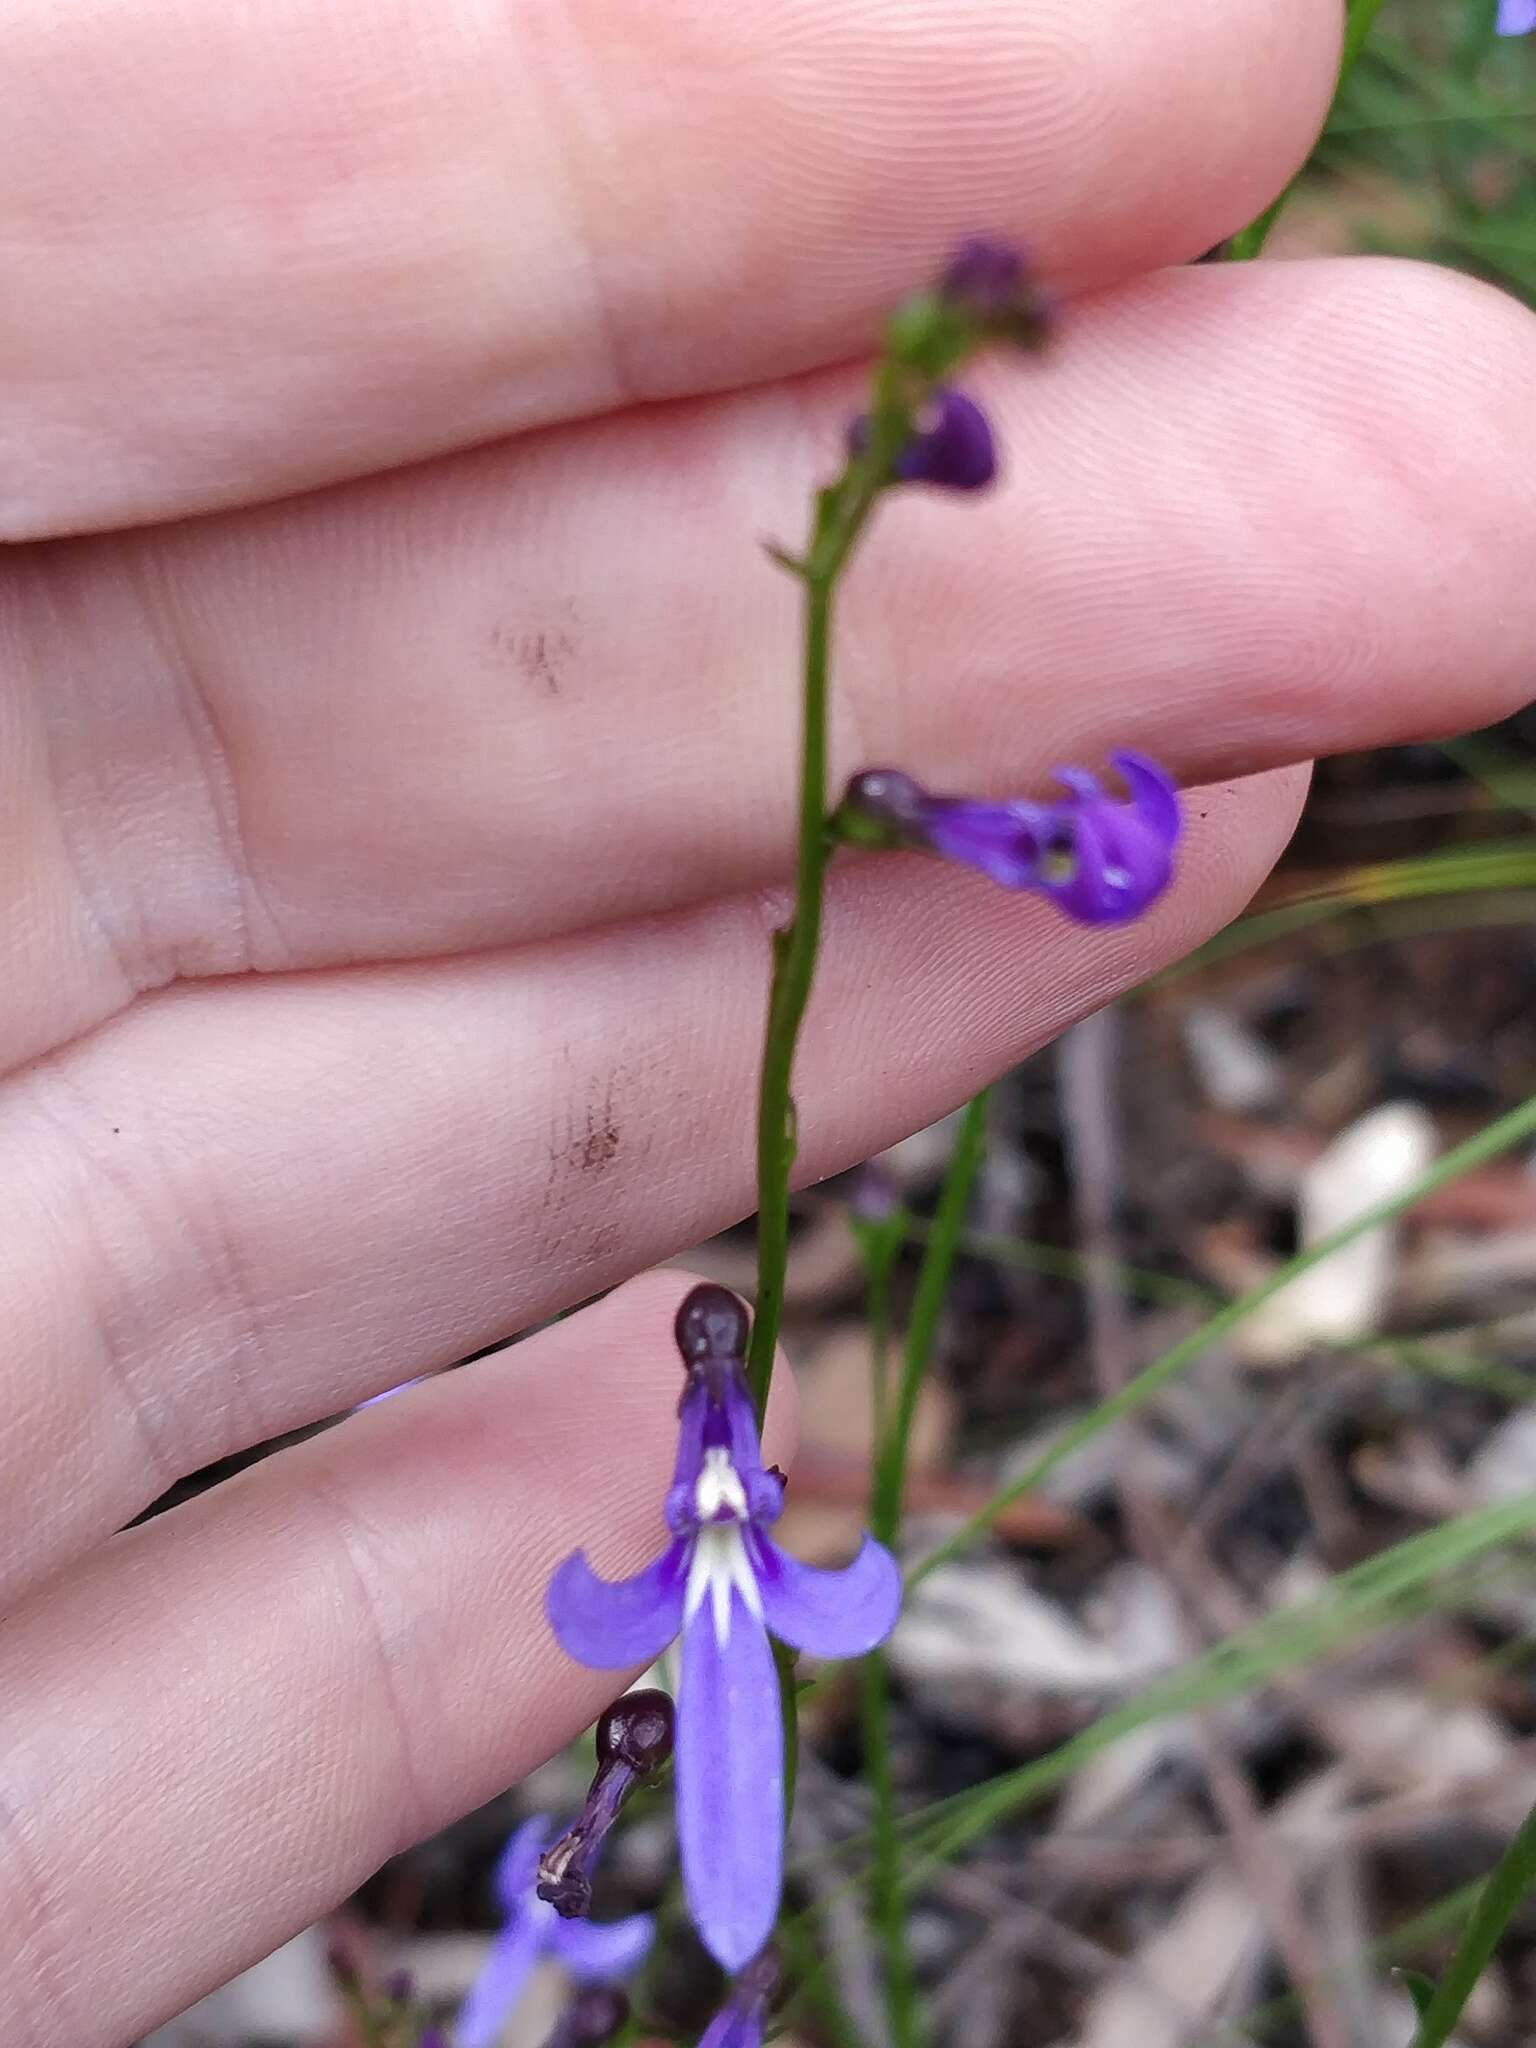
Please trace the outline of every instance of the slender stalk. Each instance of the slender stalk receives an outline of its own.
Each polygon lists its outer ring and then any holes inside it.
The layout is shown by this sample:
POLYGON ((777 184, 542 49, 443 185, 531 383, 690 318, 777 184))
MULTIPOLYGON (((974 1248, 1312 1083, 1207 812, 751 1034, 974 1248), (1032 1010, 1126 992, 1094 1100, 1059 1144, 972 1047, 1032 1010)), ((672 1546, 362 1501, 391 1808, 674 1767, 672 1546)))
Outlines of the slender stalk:
POLYGON ((1534 1806, 1483 1885, 1445 1972, 1422 2014, 1410 2048, 1443 2048, 1472 1991, 1521 1901, 1536 1883, 1536 1810, 1534 1806))
POLYGON ((988 1097, 985 1090, 966 1106, 921 1265, 906 1341, 896 1406, 883 1440, 877 1446, 877 1467, 871 1513, 871 1532, 889 1547, 899 1532, 912 1422, 960 1240, 971 1191, 983 1152, 988 1097))
POLYGON ((830 649, 835 597, 839 579, 910 430, 911 406, 889 364, 877 375, 868 448, 851 459, 840 478, 817 495, 810 545, 803 560, 785 563, 805 587, 799 799, 793 912, 788 926, 775 934, 757 1118, 758 1246, 757 1298, 747 1361, 749 1381, 760 1417, 766 1406, 782 1311, 788 1251, 788 1206, 797 1142, 793 1081, 794 1058, 816 968, 822 921, 822 902, 828 857, 826 772, 830 649))
POLYGON ((758 1290, 748 1361, 750 1383, 760 1416, 765 1406, 781 1318, 788 1251, 788 1204, 796 1141, 792 1078, 796 1046, 815 971, 820 938, 823 888, 828 852, 825 826, 828 664, 834 583, 832 575, 807 573, 799 808, 794 909, 790 926, 774 935, 773 978, 769 1001, 757 1119, 758 1228, 758 1290))
POLYGON ((871 1868, 871 1911, 881 1951, 887 2019, 893 2048, 918 2048, 921 2038, 917 1988, 907 1936, 890 1735, 889 1671, 884 1652, 877 1649, 860 1660, 860 1705, 864 1768, 872 1795, 871 1868))
MULTIPOLYGON (((987 1100, 985 1092, 967 1105, 941 1191, 933 1229, 925 1249, 906 1342, 896 1406, 876 1435, 876 1468, 872 1490, 871 1525, 875 1537, 890 1548, 898 1538, 911 1430, 984 1141, 987 1100)), ((871 1901, 884 1961, 887 2012, 893 2048, 918 2048, 921 2032, 916 1982, 909 1951, 890 1744, 889 1670, 883 1651, 875 1650, 861 1661, 861 1721, 865 1765, 873 1801, 871 1901)))

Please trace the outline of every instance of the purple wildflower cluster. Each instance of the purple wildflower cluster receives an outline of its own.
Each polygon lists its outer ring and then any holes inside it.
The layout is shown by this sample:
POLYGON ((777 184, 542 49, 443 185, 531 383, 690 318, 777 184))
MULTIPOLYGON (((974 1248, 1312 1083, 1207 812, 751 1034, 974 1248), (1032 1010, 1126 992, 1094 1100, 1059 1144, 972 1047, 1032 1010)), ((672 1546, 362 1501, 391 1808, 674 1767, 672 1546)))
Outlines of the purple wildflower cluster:
MULTIPOLYGON (((646 1915, 599 1927, 588 1923, 594 1863, 629 1792, 673 1760, 678 1843, 686 1902, 702 1940, 735 1981, 699 2048, 761 2048, 779 1968, 770 1943, 781 1900, 786 1766, 779 1676, 770 1640, 822 1658, 856 1658, 879 1646, 896 1623, 902 1579, 891 1553, 866 1535, 855 1559, 840 1571, 811 1568, 782 1551, 769 1533, 782 1512, 785 1479, 764 1464, 745 1364, 750 1324, 741 1301, 720 1286, 698 1285, 681 1304, 674 1332, 685 1370, 674 1473, 659 1508, 665 1539, 649 1566, 619 1583, 600 1578, 578 1550, 553 1573, 545 1601, 552 1632, 572 1659, 598 1669, 642 1668, 677 1646, 676 1704, 655 1691, 624 1695, 598 1724, 598 1769, 581 1816, 558 1839, 543 1818, 527 1822, 510 1841, 497 1872, 504 1927, 457 2023, 456 2048, 489 2048, 538 1958, 559 1960, 579 1987, 549 2048, 595 2048, 623 2025, 628 2005, 615 1986, 647 1953, 654 1931, 646 1915)), ((1117 923, 1138 916, 1168 887, 1181 820, 1175 787, 1155 763, 1125 751, 1111 757, 1127 792, 1118 797, 1081 769, 1057 770, 1065 795, 1047 803, 933 794, 900 769, 872 769, 854 777, 829 827, 850 845, 919 848, 977 868, 1008 888, 1037 890, 1081 924, 1117 923)), ((962 246, 935 286, 893 315, 873 410, 851 424, 844 486, 865 496, 910 483, 973 492, 994 480, 998 458, 986 413, 949 378, 984 343, 1036 347, 1048 331, 1045 308, 1012 248, 977 240, 962 246)))

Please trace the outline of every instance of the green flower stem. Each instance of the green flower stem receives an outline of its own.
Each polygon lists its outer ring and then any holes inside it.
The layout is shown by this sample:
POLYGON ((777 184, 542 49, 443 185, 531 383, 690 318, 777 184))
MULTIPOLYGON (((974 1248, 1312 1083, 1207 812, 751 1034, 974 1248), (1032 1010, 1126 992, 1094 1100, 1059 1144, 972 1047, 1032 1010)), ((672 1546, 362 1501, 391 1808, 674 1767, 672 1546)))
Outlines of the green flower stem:
POLYGON ((1479 1892, 1466 1925, 1444 1973, 1422 2013, 1410 2048, 1442 2048, 1516 1909, 1536 1881, 1536 1810, 1534 1806, 1479 1892))
POLYGON ((886 2011, 893 2048, 918 2048, 921 2038, 917 1985, 908 1943, 890 1737, 889 1670, 883 1650, 869 1652, 860 1662, 860 1709, 864 1767, 872 1797, 870 1905, 882 1959, 886 2011))
POLYGON ((841 477, 817 495, 810 545, 803 559, 777 557, 805 586, 800 773, 794 905, 790 924, 775 934, 757 1120, 758 1272, 754 1320, 748 1354, 749 1381, 761 1419, 771 1379, 783 1302, 789 1235, 788 1204, 798 1139, 792 1085, 795 1053, 817 963, 828 857, 826 772, 830 648, 836 586, 908 436, 915 400, 892 365, 886 363, 877 374, 867 448, 849 461, 841 477))

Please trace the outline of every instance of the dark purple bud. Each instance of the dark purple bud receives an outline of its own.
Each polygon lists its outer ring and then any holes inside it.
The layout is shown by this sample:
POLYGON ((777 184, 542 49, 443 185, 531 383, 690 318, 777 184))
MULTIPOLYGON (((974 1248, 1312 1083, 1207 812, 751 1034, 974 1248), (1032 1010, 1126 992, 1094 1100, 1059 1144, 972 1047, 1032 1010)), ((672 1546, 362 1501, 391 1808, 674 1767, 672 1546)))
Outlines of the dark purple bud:
POLYGON ((447 2038, 440 2028, 430 2027, 421 2036, 417 2048, 448 2048, 447 2038))
POLYGON ((393 2004, 406 2004, 414 1997, 414 1978, 410 1969, 397 1969, 386 1977, 383 1987, 383 1995, 386 2001, 393 2004))
MULTIPOLYGON (((895 458, 891 474, 896 480, 960 490, 979 490, 993 481, 996 473, 996 453, 991 429, 984 413, 973 401, 953 387, 937 386, 919 413, 913 434, 895 458)), ((868 444, 870 428, 867 416, 861 416, 849 427, 849 450, 857 456, 868 444)))
POLYGON ((915 779, 897 769, 877 768, 856 773, 847 786, 838 819, 856 828, 846 836, 872 839, 874 843, 897 845, 905 842, 924 843, 929 799, 915 779), (870 835, 855 829, 865 824, 875 829, 870 835))
POLYGON ((657 1689, 646 1689, 622 1696, 607 1709, 597 1725, 598 1766, 581 1813, 573 1826, 541 1855, 538 1866, 536 1893, 566 1919, 585 1918, 592 1904, 592 1874, 615 1821, 632 1792, 671 1758, 676 1714, 670 1696, 657 1689))
POLYGON ((659 1771, 671 1757, 674 1742, 675 1710, 671 1696, 658 1688, 644 1688, 623 1695, 606 1710, 596 1726, 596 1748, 599 1767, 612 1763, 622 1765, 641 1778, 659 1771))
POLYGON ((707 1282, 692 1289, 681 1304, 675 1322, 675 1340, 684 1361, 690 1368, 706 1358, 741 1358, 745 1355, 749 1333, 748 1311, 737 1296, 726 1288, 707 1282))
POLYGON ((1047 331, 1047 306, 1032 281, 1026 263, 1017 248, 1005 241, 977 236, 960 244, 938 282, 938 295, 943 302, 998 337, 1026 346, 1037 346, 1047 331))
POLYGON ((1026 269, 1020 252, 1007 242, 977 235, 964 241, 956 249, 939 280, 938 290, 944 298, 981 318, 994 317, 1009 308, 1026 288, 1026 269))
POLYGON ((895 476, 906 482, 923 482, 948 489, 971 490, 983 488, 993 481, 997 468, 995 447, 990 424, 979 406, 954 387, 938 387, 919 416, 917 432, 895 461, 895 476))
POLYGON ((624 1993, 611 1986, 593 1985, 581 1989, 567 2006, 546 2044, 546 2048, 603 2048, 626 2023, 629 2016, 629 2005, 624 1993))

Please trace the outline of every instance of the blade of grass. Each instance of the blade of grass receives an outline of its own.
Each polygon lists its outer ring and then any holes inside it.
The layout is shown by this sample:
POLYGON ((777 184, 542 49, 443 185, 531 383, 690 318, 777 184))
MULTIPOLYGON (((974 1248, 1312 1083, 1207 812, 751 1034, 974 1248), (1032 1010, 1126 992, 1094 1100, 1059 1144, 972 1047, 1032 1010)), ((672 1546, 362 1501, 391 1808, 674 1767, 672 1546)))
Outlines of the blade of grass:
POLYGON ((1442 2048, 1519 1904, 1536 1882, 1536 1810, 1535 1806, 1480 1889, 1469 1918, 1443 1975, 1419 2020, 1410 2048, 1442 2048))
POLYGON ((1050 1472, 1105 1428, 1144 1406, 1202 1353, 1293 1280, 1379 1224, 1396 1217, 1429 1194, 1536 1134, 1536 1095, 1444 1155, 1407 1188, 1377 1204, 1284 1263, 1270 1277, 1217 1312, 1108 1399, 1062 1433, 1053 1446, 1018 1478, 998 1490, 980 1510, 908 1575, 909 1587, 964 1551, 1021 1496, 1037 1489, 1050 1472))
MULTIPOLYGON (((963 1115, 922 1260, 903 1353, 902 1373, 894 1409, 878 1442, 871 1512, 872 1534, 889 1548, 899 1537, 911 1429, 985 1141, 987 1098, 985 1091, 968 1105, 963 1115)), ((871 1903, 883 1954, 887 2014, 894 2048, 919 2048, 921 2033, 916 1981, 909 1950, 896 1821, 890 1734, 889 1671, 883 1650, 875 1649, 862 1660, 860 1673, 862 1730, 866 1768, 873 1792, 874 1836, 871 1903)))
POLYGON ((1264 1618, 1154 1682, 1043 1758, 907 1816, 902 1831, 923 1854, 907 1875, 908 1884, 919 1883, 926 1869, 959 1853, 984 1832, 1056 1788, 1095 1755, 1148 1722, 1223 1702, 1285 1671, 1354 1644, 1368 1630, 1436 1604, 1439 1595, 1425 1597, 1432 1585, 1486 1553, 1536 1529, 1536 1494, 1469 1513, 1398 1544, 1337 1577, 1315 1598, 1264 1618))

